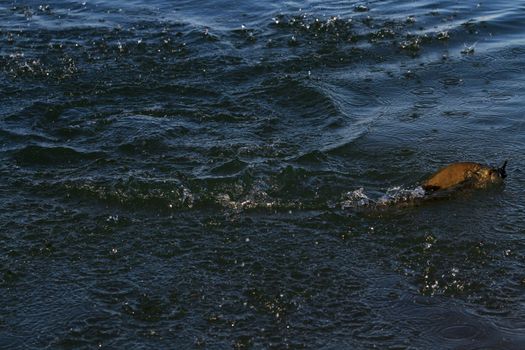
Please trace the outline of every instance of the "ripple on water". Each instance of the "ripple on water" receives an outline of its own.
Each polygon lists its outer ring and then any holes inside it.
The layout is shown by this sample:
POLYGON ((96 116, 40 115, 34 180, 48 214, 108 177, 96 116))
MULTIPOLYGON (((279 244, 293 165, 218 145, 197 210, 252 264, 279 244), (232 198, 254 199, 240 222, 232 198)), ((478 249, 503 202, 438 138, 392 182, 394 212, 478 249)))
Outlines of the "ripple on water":
POLYGON ((423 98, 425 99, 420 99, 415 102, 414 104, 414 108, 419 109, 429 109, 436 108, 440 103, 440 101, 436 98, 423 98))
POLYGON ((123 298, 133 293, 137 288, 135 284, 130 281, 122 279, 112 279, 114 280, 101 281, 97 281, 90 287, 90 291, 98 298, 100 298, 105 301, 110 301, 123 298))
POLYGON ((440 79, 440 82, 446 87, 453 86, 457 86, 462 84, 463 83, 463 79, 459 77, 451 76, 450 76, 440 79))
POLYGON ((468 324, 455 324, 457 325, 448 326, 438 330, 439 336, 445 339, 454 340, 465 340, 474 339, 481 334, 482 330, 474 325, 468 324))
POLYGON ((415 95, 420 96, 432 95, 436 94, 436 90, 434 87, 430 86, 418 86, 410 90, 411 93, 415 95))
POLYGON ((437 342, 443 347, 471 346, 484 344, 493 339, 501 338, 501 333, 494 327, 490 324, 486 323, 480 318, 475 317, 465 313, 452 310, 446 311, 438 311, 427 320, 422 320, 426 327, 425 335, 430 343, 437 342))

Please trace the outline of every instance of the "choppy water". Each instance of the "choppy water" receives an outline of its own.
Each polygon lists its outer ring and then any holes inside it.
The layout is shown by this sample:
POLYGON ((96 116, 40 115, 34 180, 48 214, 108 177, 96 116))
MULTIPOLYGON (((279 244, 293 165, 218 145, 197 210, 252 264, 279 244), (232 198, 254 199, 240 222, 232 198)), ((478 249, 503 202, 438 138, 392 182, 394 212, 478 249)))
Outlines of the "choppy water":
POLYGON ((525 141, 525 3, 521 1, 225 1, 0 1, 0 349, 69 348, 242 348, 521 349, 525 348, 525 181, 523 177, 525 141), (504 188, 462 193, 448 199, 409 205, 394 205, 377 211, 358 201, 407 194, 427 175, 449 162, 468 160, 495 164, 509 158, 509 176, 504 188))

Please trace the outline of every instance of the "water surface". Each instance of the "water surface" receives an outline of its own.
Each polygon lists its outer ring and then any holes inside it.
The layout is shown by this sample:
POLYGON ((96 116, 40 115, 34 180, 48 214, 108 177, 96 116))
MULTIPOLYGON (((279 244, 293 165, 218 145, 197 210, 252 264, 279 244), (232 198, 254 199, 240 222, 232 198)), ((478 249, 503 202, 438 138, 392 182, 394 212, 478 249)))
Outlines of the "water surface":
POLYGON ((0 7, 0 347, 8 349, 71 348, 243 348, 522 349, 525 345, 525 225, 524 186, 525 4, 521 1, 242 1, 31 1, 1 1, 0 7), (415 188, 423 178, 447 163, 465 160, 496 164, 507 158, 509 176, 504 187, 465 193, 443 200, 377 209, 355 205, 356 192, 373 199, 415 188))

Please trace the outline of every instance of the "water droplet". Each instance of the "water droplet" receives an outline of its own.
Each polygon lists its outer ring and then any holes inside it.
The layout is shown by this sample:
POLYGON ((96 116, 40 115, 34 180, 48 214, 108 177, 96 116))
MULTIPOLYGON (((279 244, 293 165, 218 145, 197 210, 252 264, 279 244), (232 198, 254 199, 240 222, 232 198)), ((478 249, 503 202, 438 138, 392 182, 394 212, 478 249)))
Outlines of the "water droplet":
POLYGON ((477 43, 476 41, 474 44, 470 45, 464 44, 464 48, 461 52, 462 54, 467 55, 473 54, 475 50, 475 47, 477 43))
POLYGON ((443 32, 439 32, 436 36, 437 39, 440 40, 446 40, 450 38, 450 36, 448 32, 449 31, 441 31, 443 32))

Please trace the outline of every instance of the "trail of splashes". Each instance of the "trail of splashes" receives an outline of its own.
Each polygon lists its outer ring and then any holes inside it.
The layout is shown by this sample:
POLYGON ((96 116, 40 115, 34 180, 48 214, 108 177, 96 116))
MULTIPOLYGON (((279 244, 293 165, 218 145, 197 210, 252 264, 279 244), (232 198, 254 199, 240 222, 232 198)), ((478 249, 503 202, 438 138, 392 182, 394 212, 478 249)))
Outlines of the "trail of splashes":
POLYGON ((425 197, 425 191, 420 185, 413 189, 406 189, 400 186, 397 186, 392 188, 387 189, 386 193, 376 199, 370 197, 364 192, 364 188, 360 188, 356 190, 346 193, 345 197, 341 204, 342 209, 366 207, 385 207, 395 205, 401 203, 412 203, 425 197))

